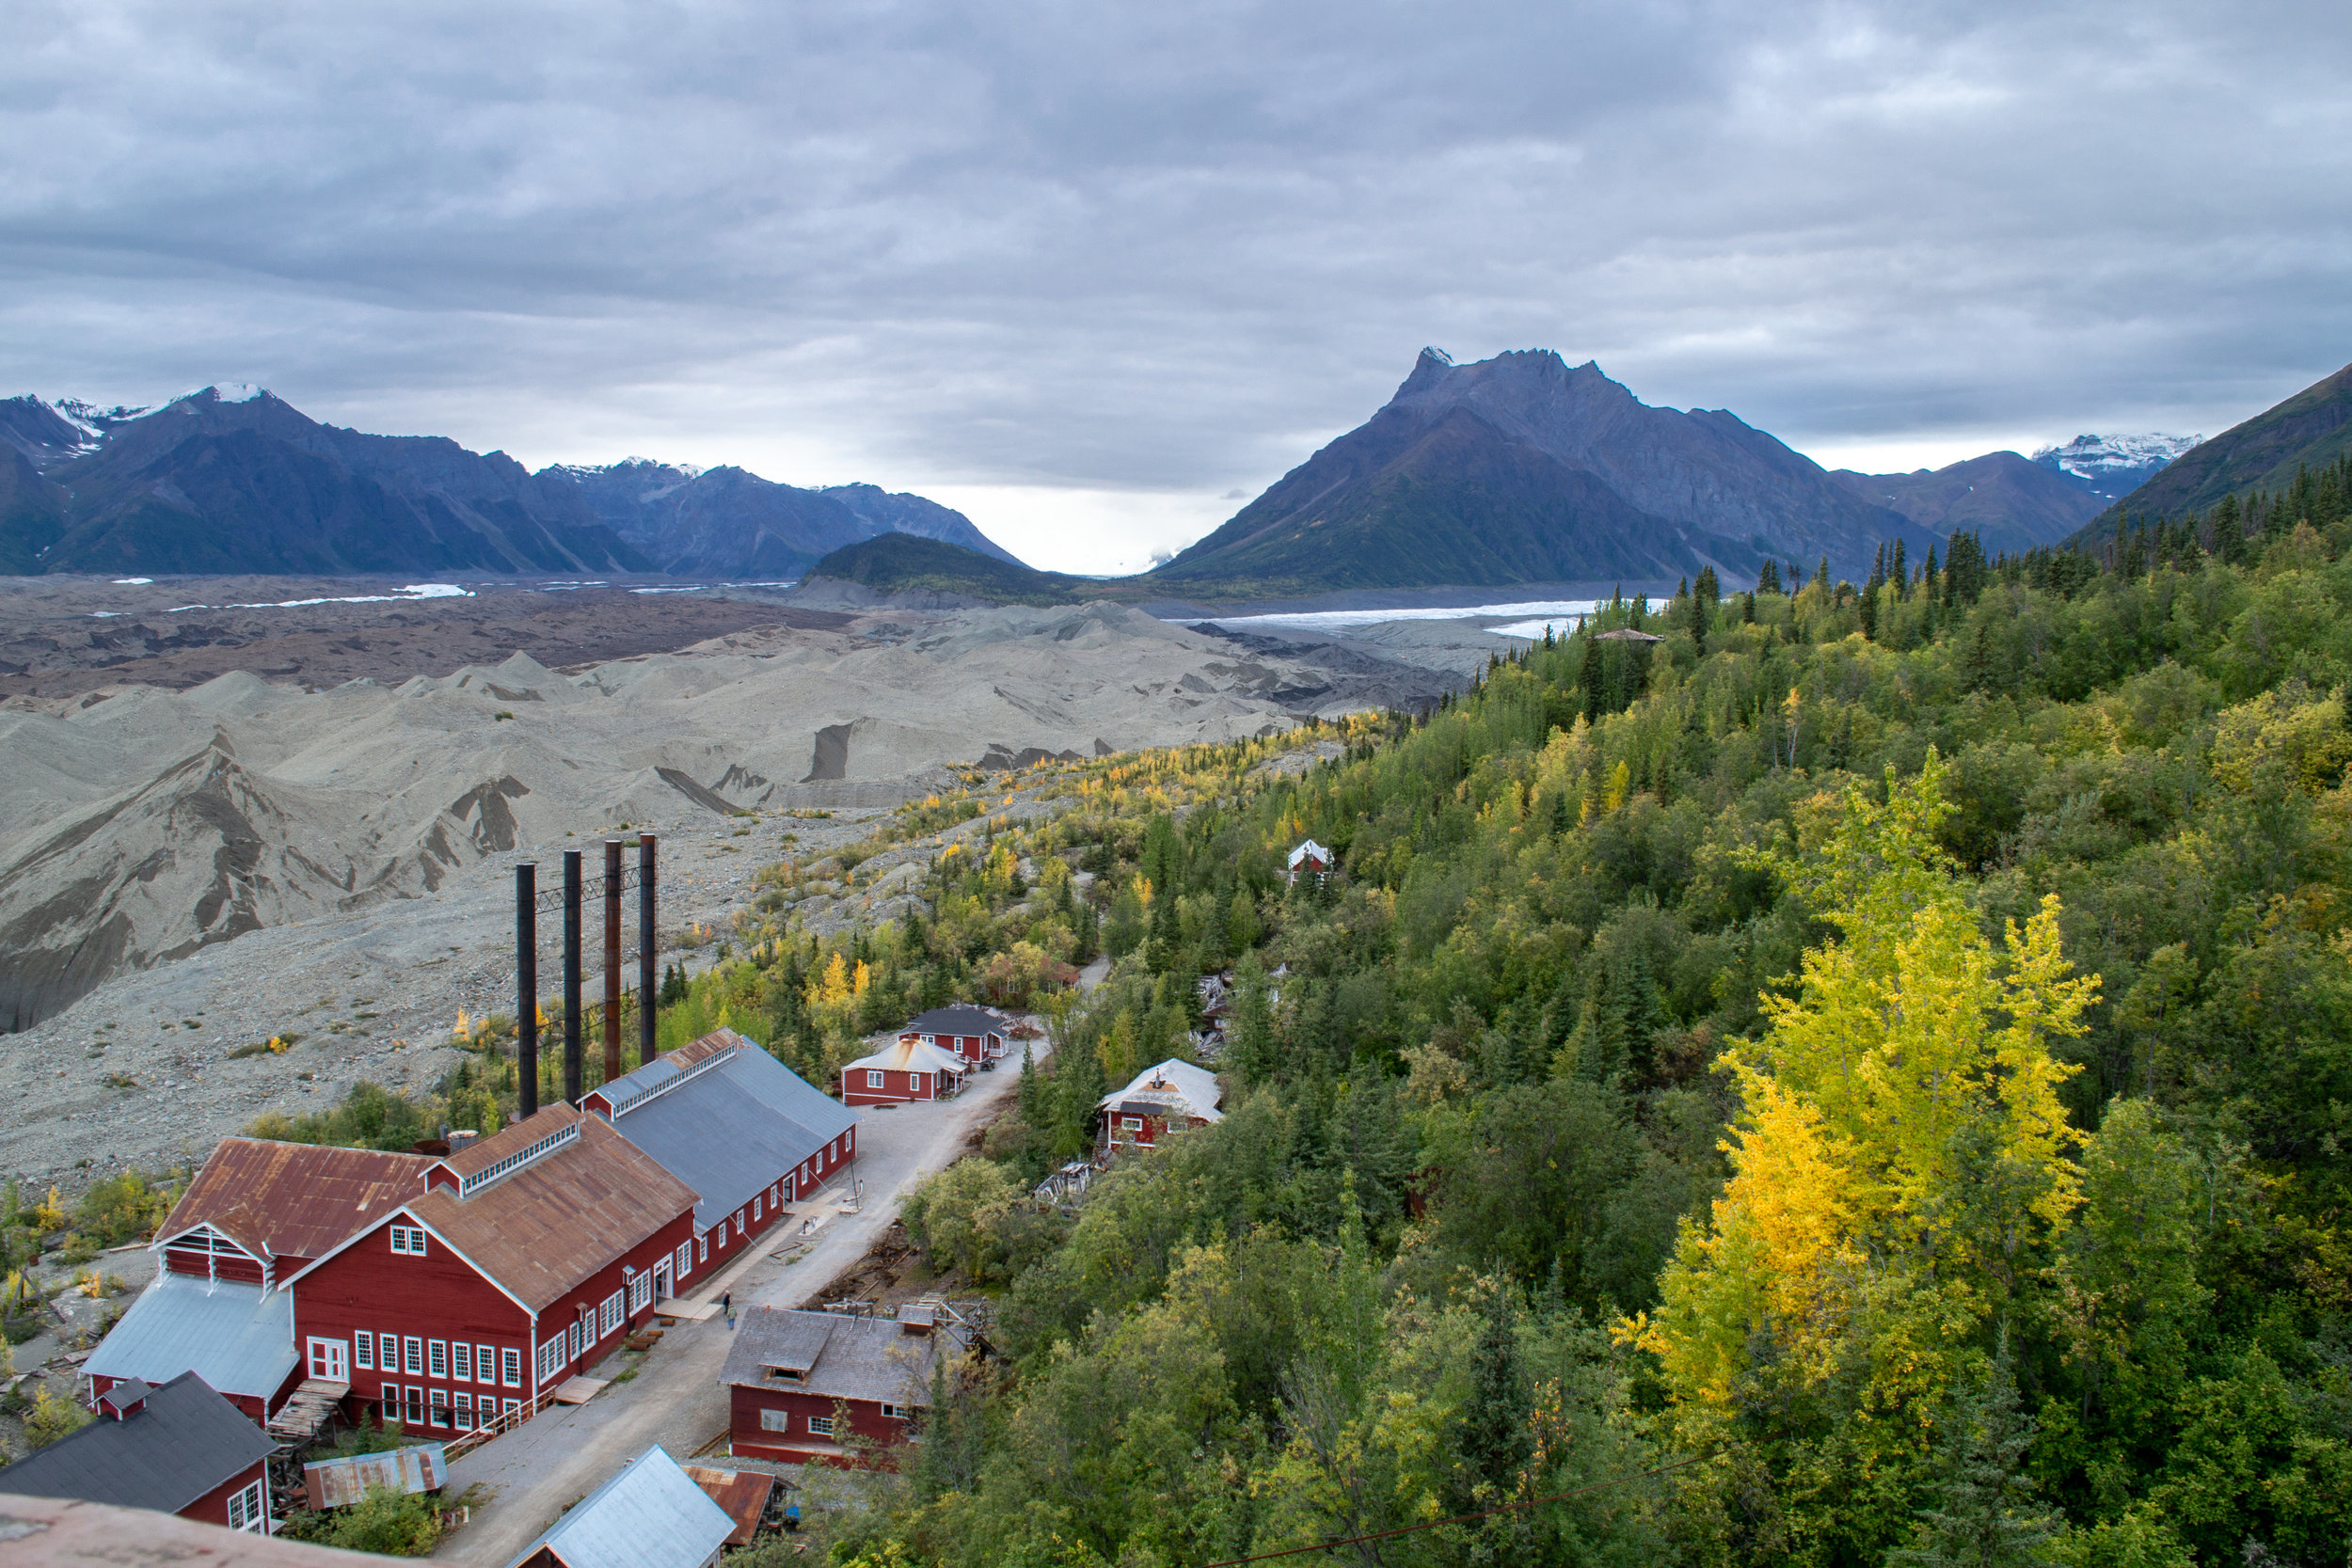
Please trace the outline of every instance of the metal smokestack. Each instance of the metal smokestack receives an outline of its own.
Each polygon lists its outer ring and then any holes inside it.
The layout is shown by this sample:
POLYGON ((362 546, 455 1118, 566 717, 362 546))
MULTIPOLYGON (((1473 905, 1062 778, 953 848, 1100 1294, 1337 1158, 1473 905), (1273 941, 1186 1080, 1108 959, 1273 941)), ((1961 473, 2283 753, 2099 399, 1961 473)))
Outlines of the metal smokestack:
POLYGON ((517 1033, 516 1064, 520 1115, 526 1118, 537 1111, 538 1071, 537 1068, 538 1013, 536 995, 535 863, 519 863, 516 867, 517 969, 517 1033))
POLYGON ((604 846, 604 942, 603 1082, 610 1083, 623 1075, 620 1036, 622 890, 623 870, 622 843, 617 839, 608 839, 604 846))
POLYGON ((640 932, 639 974, 640 993, 639 1022, 640 1067, 655 1059, 657 1013, 656 836, 650 832, 640 833, 638 862, 640 883, 639 919, 640 932))
POLYGON ((566 850, 564 855, 564 1101, 576 1106, 582 1095, 582 871, 580 851, 566 850))

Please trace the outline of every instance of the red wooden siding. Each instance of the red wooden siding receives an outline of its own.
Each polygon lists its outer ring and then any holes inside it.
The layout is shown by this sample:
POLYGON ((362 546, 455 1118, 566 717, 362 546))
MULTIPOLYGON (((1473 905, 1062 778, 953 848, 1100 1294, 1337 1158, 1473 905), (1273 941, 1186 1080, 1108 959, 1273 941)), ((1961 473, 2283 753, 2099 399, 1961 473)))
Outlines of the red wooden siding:
MULTIPOLYGON (((528 1400, 531 1394, 532 1350, 529 1315, 437 1237, 429 1238, 425 1257, 390 1253, 389 1228, 381 1226, 295 1284, 294 1323, 298 1378, 307 1374, 311 1338, 334 1338, 345 1344, 353 1402, 380 1403, 383 1383, 528 1400), (380 1342, 386 1335, 522 1352, 522 1386, 453 1378, 447 1358, 438 1376, 432 1375, 430 1360, 421 1361, 421 1372, 386 1370, 380 1342), (359 1330, 379 1337, 374 1368, 361 1368, 352 1353, 359 1330)), ((421 1401, 429 1433, 431 1401, 421 1401)))
MULTIPOLYGON (((206 1495, 178 1511, 179 1517, 226 1528, 230 1525, 228 1504, 231 1497, 257 1481, 265 1480, 265 1462, 257 1461, 253 1465, 206 1495)), ((267 1506, 268 1489, 263 1485, 264 1512, 267 1506)))
POLYGON ((942 1074, 935 1072, 912 1073, 894 1069, 845 1069, 841 1098, 845 1104, 899 1103, 914 1101, 929 1101, 938 1099, 938 1081, 942 1074), (870 1072, 881 1071, 883 1081, 881 1086, 868 1084, 870 1072), (910 1086, 910 1078, 922 1078, 924 1086, 918 1091, 910 1086))
POLYGON ((909 1422, 882 1416, 879 1403, 864 1401, 840 1401, 806 1392, 738 1386, 731 1388, 731 1449, 736 1456, 788 1461, 813 1459, 846 1467, 851 1461, 838 1449, 839 1429, 832 1437, 809 1433, 808 1417, 837 1418, 846 1411, 851 1432, 883 1446, 874 1462, 883 1468, 898 1468, 897 1457, 887 1450, 907 1440, 909 1422), (777 1410, 788 1414, 790 1432, 769 1431, 762 1426, 761 1411, 777 1410))

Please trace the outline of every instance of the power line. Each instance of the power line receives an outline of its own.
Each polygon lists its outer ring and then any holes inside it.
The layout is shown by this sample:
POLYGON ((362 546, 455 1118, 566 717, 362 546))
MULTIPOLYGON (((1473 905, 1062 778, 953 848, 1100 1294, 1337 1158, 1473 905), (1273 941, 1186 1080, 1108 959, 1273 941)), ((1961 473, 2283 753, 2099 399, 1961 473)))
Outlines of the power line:
POLYGON ((1702 1454, 1663 1466, 1615 1478, 1549 1496, 1503 1505, 1463 1515, 1353 1537, 1329 1539, 1316 1544, 1210 1563, 1204 1568, 1231 1568, 1313 1552, 1327 1552, 1342 1546, 1378 1541, 1540 1506, 1677 1470, 1718 1455, 1702 1454))

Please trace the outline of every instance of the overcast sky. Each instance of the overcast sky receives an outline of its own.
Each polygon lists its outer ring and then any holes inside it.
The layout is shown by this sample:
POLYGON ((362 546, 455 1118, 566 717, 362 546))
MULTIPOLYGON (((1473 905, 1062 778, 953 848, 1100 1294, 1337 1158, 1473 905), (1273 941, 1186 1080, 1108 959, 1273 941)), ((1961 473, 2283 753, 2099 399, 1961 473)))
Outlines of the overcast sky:
POLYGON ((1129 567, 1199 534, 1388 397, 1425 342, 1466 359, 1531 345, 1597 362, 1650 404, 1726 407, 1831 466, 1903 468, 2100 431, 2212 434, 2352 360, 2352 8, 2338 3, 1844 5, 1565 3, 815 4, 334 4, 10 0, 0 64, 0 388, 139 404, 214 380, 259 381, 315 417, 379 432, 444 434, 539 465, 642 455, 741 466, 798 484, 866 480, 946 499, 1033 562, 1084 571, 1129 567))

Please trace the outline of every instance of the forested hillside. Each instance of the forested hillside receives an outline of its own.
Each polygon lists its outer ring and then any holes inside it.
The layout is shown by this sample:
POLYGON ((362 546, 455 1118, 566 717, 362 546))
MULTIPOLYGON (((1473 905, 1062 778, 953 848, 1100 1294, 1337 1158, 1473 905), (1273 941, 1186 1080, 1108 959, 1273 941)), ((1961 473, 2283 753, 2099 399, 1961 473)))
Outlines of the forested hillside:
POLYGON ((965 840, 929 863, 925 919, 818 941, 792 924, 793 899, 854 865, 780 868, 733 958, 674 999, 664 1038, 728 1021, 818 1078, 867 1030, 952 994, 1033 1002, 1056 1019, 1056 1069, 1025 1077, 1018 1112, 909 1208, 936 1263, 1000 1294, 996 1358, 939 1384, 926 1437, 833 1549, 872 1563, 1201 1564, 1328 1542, 1351 1563, 2341 1563, 2352 1543, 2352 1251, 2344 1142, 2352 1136, 2352 744, 2342 689, 2352 670, 2352 523, 2274 513, 2222 562, 2180 530, 2124 549, 2117 571, 2073 552, 1888 572, 1867 601, 1843 583, 1609 606, 1582 634, 1535 646, 1442 709, 1263 743, 1072 765, 1033 779, 1025 824, 978 797, 909 806, 885 837, 973 818, 965 840), (1095 1098, 1184 1042, 1200 974, 1239 973, 1223 1121, 1117 1168, 1069 1212, 1027 1199, 1032 1180, 1088 1146, 1095 1098), (1328 884, 1283 885, 1283 852, 1309 834, 1340 851, 1328 884), (1083 1005, 1063 984, 1099 942, 1118 964, 1083 1005))
POLYGON ((2352 988, 2344 929, 2349 562, 2313 528, 2287 526, 2233 569, 2198 555, 2042 589, 2065 558, 1882 589, 1875 641, 1828 585, 1645 617, 1662 642, 1541 646, 1424 724, 1393 726, 1301 780, 1252 785, 1233 758, 1165 758, 1169 826, 1147 831, 1098 795, 1038 846, 1112 861, 1120 980, 1067 1026, 1066 1092, 1030 1091, 1031 1130, 995 1145, 1024 1179, 1077 1142, 1073 1114, 1098 1085, 1167 1050, 1192 974, 1229 957, 1289 976, 1248 983, 1227 1120, 1099 1186, 1070 1227, 983 1198, 974 1251, 1004 1276, 1011 1364, 937 1422, 890 1532, 920 1561, 1200 1561, 1424 1523, 1609 1481, 1563 1501, 1346 1549, 1359 1561, 2338 1561, 2352 1520, 2343 1140, 2352 1130, 2352 988), (1279 853, 1306 833, 1340 848, 1346 871, 1324 893, 1280 891, 1279 853))

